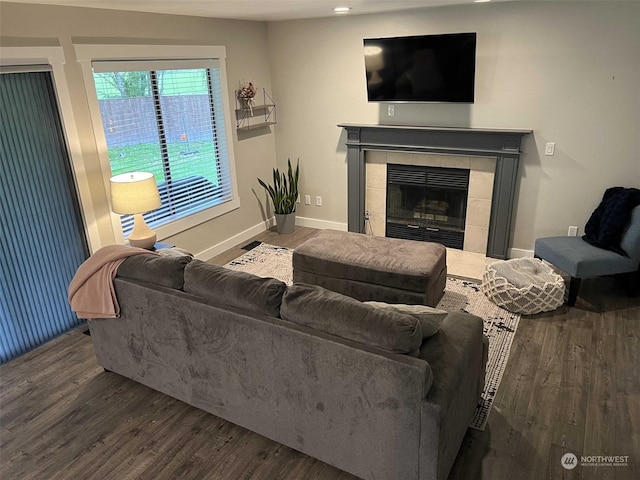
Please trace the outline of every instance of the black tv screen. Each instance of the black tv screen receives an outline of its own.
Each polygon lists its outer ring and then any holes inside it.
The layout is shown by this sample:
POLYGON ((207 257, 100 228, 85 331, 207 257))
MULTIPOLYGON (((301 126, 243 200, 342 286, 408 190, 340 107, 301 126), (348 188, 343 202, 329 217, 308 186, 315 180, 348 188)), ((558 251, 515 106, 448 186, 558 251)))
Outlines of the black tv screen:
POLYGON ((364 48, 368 101, 373 102, 443 102, 474 103, 476 43, 476 33, 448 34, 364 39, 364 48))

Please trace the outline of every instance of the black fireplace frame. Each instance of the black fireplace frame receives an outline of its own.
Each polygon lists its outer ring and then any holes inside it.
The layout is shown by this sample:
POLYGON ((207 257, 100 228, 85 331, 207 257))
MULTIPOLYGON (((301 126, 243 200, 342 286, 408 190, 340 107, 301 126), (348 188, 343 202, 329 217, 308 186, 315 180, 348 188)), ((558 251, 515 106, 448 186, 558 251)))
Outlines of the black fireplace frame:
POLYGON ((365 199, 365 152, 369 150, 396 151, 411 153, 433 153, 474 157, 495 157, 496 161, 488 242, 486 255, 493 258, 507 259, 510 242, 513 207, 518 178, 518 171, 522 138, 532 130, 440 127, 431 127, 349 124, 345 123, 337 125, 346 130, 348 198, 348 231, 364 233, 365 199))

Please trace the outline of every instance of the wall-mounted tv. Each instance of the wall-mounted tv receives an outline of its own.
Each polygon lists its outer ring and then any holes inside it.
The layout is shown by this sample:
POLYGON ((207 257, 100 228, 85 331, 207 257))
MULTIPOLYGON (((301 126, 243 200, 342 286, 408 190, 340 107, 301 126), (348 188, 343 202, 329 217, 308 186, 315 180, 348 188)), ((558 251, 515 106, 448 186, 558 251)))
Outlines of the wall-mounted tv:
POLYGON ((476 33, 448 34, 364 39, 364 50, 368 100, 372 102, 441 102, 474 103, 476 48, 476 33))

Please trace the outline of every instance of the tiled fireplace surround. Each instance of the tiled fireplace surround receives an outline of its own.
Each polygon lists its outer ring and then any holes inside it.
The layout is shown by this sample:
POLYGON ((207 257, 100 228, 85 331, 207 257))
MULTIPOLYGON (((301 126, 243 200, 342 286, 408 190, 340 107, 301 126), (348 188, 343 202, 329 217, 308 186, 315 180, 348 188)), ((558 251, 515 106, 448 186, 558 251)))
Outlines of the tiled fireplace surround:
POLYGON ((375 235, 384 235, 386 204, 386 164, 411 164, 429 166, 470 169, 469 201, 467 205, 464 250, 485 254, 489 257, 504 259, 508 258, 514 200, 517 183, 521 141, 531 130, 375 125, 339 124, 346 132, 348 197, 348 231, 365 233, 365 212, 369 211, 372 230, 375 235))
POLYGON ((455 155, 451 156, 434 154, 376 151, 370 151, 365 153, 365 208, 369 213, 371 230, 374 236, 385 236, 386 210, 387 164, 397 164, 464 169, 470 170, 463 250, 477 253, 486 254, 488 238, 496 159, 489 157, 469 157, 455 155))

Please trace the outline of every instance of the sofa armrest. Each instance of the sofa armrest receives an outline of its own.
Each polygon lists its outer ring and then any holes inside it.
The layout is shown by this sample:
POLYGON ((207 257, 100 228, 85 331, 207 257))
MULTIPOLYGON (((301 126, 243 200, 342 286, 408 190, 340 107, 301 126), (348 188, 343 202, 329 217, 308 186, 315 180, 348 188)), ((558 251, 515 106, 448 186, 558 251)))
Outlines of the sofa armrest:
POLYGON ((480 399, 485 377, 488 344, 483 334, 483 322, 480 317, 462 313, 451 313, 443 320, 438 333, 424 342, 421 349, 420 357, 428 362, 432 368, 433 384, 423 404, 422 415, 420 479, 446 479, 480 399))

